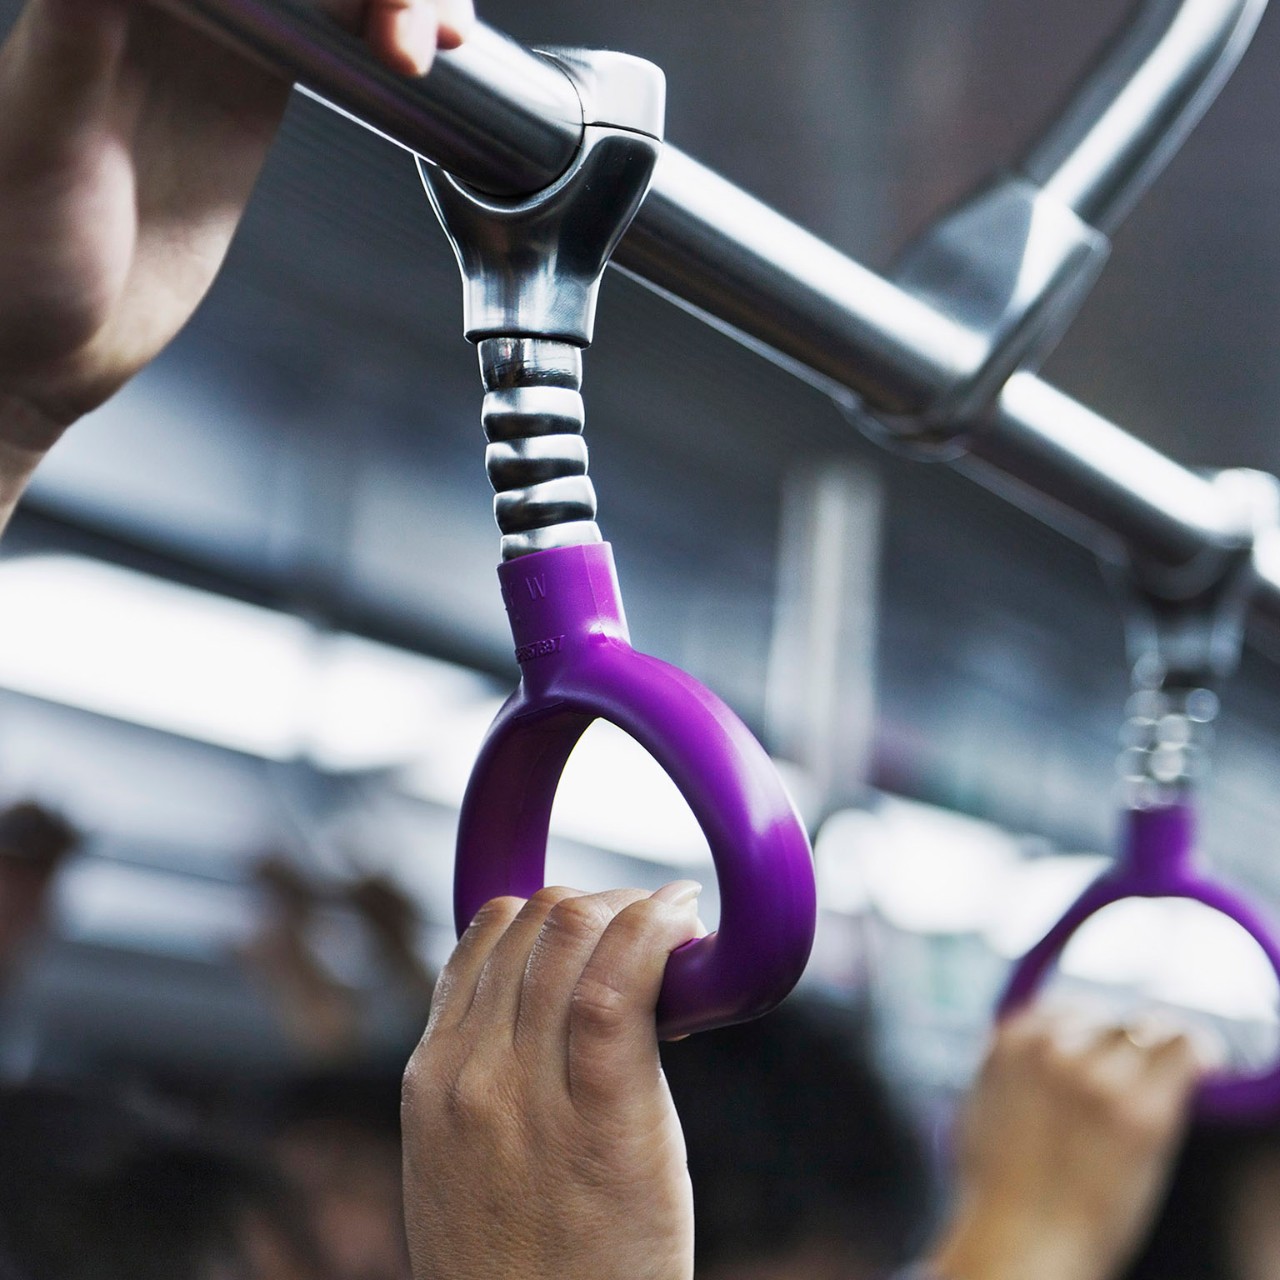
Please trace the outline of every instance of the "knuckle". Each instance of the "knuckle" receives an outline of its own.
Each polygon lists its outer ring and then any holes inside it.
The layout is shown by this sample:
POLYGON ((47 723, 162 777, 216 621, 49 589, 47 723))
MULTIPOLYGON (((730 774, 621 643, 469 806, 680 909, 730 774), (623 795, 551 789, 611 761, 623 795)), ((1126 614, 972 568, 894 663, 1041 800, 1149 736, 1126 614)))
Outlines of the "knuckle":
POLYGON ((1188 1070, 1196 1068, 1199 1064, 1199 1053, 1194 1038, 1186 1032, 1178 1032, 1172 1034, 1153 1047, 1150 1056, 1154 1059, 1159 1059, 1162 1064, 1173 1064, 1188 1070))
POLYGON ((437 1085, 440 1074, 437 1060, 424 1039, 414 1051, 403 1074, 401 1084, 401 1113, 403 1126, 406 1132, 420 1127, 424 1116, 430 1111, 432 1095, 437 1085))
POLYGON ((561 901, 578 895, 578 891, 559 885, 548 885, 538 890, 529 900, 529 906, 539 908, 545 911, 553 908, 561 901))
POLYGON ((487 1074, 477 1070, 473 1063, 466 1063, 461 1069, 449 1076, 443 1081, 439 1091, 439 1099, 446 1118, 454 1123, 470 1127, 483 1120, 489 1112, 493 1094, 487 1074))
POLYGON ((1053 1041, 1052 1031, 1041 1010, 1034 1006, 1017 1011, 999 1024, 992 1042, 991 1057, 1001 1060, 1016 1060, 1037 1056, 1053 1041))
POLYGON ((507 895, 494 898, 481 905, 472 920, 468 930, 480 931, 496 926, 504 927, 514 919, 524 905, 524 900, 514 896, 507 895))
POLYGON ((627 1024, 629 1013, 629 1002, 625 993, 614 984, 603 979, 584 976, 575 987, 571 1002, 571 1015, 574 1025, 598 1037, 615 1037, 627 1024))
POLYGON ((585 943, 600 937, 613 919, 613 913, 603 902, 593 897, 571 897, 557 902, 548 913, 544 929, 573 943, 585 943))
POLYGON ((1110 1121, 1120 1120, 1121 1100, 1110 1086, 1107 1080, 1094 1072, 1084 1072, 1075 1081, 1075 1094, 1078 1101, 1089 1115, 1110 1121))
POLYGON ((421 1071, 420 1062, 421 1048, 414 1051, 402 1076, 400 1098, 402 1116, 410 1116, 415 1113, 421 1093, 421 1071))
POLYGON ((1067 1058, 1058 1039, 1050 1028, 1042 1024, 1029 1024, 1021 1029, 1006 1047, 1007 1057, 1012 1060, 1027 1064, 1041 1073, 1056 1074, 1064 1070, 1067 1064, 1067 1058))
POLYGON ((1086 1114, 1102 1122, 1124 1125, 1128 1113, 1132 1108, 1132 1089, 1128 1088, 1107 1069, 1105 1063, 1094 1059, 1080 1065, 1074 1075, 1073 1088, 1076 1099, 1086 1114))
POLYGON ((401 1101, 402 1122, 406 1132, 436 1132, 475 1128, 485 1122, 492 1109, 494 1092, 486 1070, 478 1069, 473 1059, 456 1066, 419 1050, 413 1056, 402 1080, 401 1101))
POLYGON ((664 905, 647 896, 624 907, 616 916, 610 927, 611 935, 627 950, 639 948, 649 941, 652 935, 665 931, 667 916, 664 905))

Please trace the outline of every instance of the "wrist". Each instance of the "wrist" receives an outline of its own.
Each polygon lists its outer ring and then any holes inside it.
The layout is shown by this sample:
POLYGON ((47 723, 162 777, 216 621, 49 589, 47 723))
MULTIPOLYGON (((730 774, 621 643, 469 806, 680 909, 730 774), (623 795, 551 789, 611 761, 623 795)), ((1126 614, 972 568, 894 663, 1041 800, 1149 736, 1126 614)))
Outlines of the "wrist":
POLYGON ((1070 1229, 1069 1225, 1044 1218, 1033 1219, 1024 1212, 1003 1212, 992 1206, 974 1206, 956 1215, 921 1264, 922 1274, 930 1280, 1023 1280, 1032 1275, 1038 1280, 1105 1280, 1111 1274, 1096 1240, 1089 1239, 1089 1233, 1070 1229))

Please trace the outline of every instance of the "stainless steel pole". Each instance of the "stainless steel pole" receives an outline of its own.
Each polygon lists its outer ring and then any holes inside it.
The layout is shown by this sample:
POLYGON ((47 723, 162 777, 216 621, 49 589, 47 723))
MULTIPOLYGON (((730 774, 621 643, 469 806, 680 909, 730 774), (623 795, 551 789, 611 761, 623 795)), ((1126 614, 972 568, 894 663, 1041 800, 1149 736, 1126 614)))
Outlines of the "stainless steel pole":
MULTIPOLYGON (((671 146, 666 147, 649 197, 614 259, 629 273, 851 406, 861 403, 883 415, 908 417, 932 404, 977 359, 982 339, 951 317, 847 257, 671 146)), ((156 0, 309 89, 337 109, 483 189, 508 196, 538 189, 563 173, 581 138, 581 111, 571 84, 559 69, 482 25, 463 49, 443 55, 425 80, 411 81, 379 69, 356 39, 294 0, 156 0)), ((1120 545, 1164 565, 1179 566, 1229 541, 1229 516, 1207 483, 1029 374, 1017 374, 985 421, 973 424, 967 471, 1103 550, 1120 545)), ((1133 23, 1025 160, 1023 170, 1096 225, 1112 226, 1176 148, 1234 68, 1265 6, 1265 0, 1146 0, 1133 23)), ((1280 566, 1278 562, 1259 603, 1280 621, 1280 566)))
POLYGON ((396 74, 372 59, 361 41, 311 5, 294 0, 154 0, 158 5, 226 42, 284 78, 290 79, 335 109, 403 147, 436 162, 484 192, 504 196, 528 194, 546 187, 568 168, 582 141, 582 109, 576 90, 564 72, 492 28, 479 24, 463 47, 439 58, 429 77, 414 79, 396 74))
POLYGON ((1179 148, 1227 81, 1247 47, 1267 6, 1264 0, 1151 0, 1135 9, 1128 26, 1022 161, 1021 171, 1099 230, 1112 231, 1179 148))

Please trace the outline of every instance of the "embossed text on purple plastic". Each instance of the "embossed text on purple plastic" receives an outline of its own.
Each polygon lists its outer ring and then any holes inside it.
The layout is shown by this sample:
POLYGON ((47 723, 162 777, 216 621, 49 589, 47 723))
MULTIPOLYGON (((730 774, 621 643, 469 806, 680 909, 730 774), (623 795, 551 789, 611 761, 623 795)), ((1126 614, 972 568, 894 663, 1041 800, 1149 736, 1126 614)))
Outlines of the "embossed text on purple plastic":
POLYGON ((561 635, 551 638, 543 639, 520 647, 515 650, 515 656, 518 663, 523 664, 535 659, 552 655, 560 652, 565 637, 561 635))
MULTIPOLYGON (((522 579, 524 588, 530 601, 544 600, 548 598, 547 583, 546 575, 529 575, 522 579)), ((504 602, 508 609, 519 604, 520 596, 513 584, 503 583, 501 589, 504 602)))

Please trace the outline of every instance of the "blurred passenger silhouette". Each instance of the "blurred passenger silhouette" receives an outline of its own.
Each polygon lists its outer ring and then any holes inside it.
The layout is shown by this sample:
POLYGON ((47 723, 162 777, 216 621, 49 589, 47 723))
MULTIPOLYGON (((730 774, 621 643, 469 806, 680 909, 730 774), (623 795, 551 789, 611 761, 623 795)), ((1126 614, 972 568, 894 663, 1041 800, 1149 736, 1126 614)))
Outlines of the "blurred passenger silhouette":
POLYGON ((1138 1258, 1124 1276, 1124 1280, 1276 1280, 1280 1275, 1280 1118, 1270 1118, 1267 1122, 1227 1126, 1197 1126, 1191 1131, 1179 1155, 1169 1192, 1138 1258))
POLYGON ((32 800, 25 800, 0 810, 0 1079, 24 1079, 34 1071, 43 1050, 41 1022, 32 993, 43 969, 40 963, 41 946, 47 940, 58 872, 80 844, 80 833, 62 817, 32 800))
POLYGON ((401 1177, 400 1092, 403 1061, 398 1058, 380 1067, 371 1064, 356 1071, 309 1076, 294 1081, 273 1101, 271 1150, 302 1197, 314 1237, 325 1263, 327 1280, 411 1280, 405 1233, 401 1177))
POLYGON ((59 869, 81 841, 79 832, 62 817, 33 801, 24 801, 0 810, 0 996, 15 981, 25 959, 39 940, 48 922, 53 886, 59 869))
POLYGON ((210 1141, 176 1118, 110 1099, 100 1091, 82 1094, 52 1087, 0 1087, 0 1277, 33 1280, 330 1280, 306 1225, 302 1207, 278 1172, 255 1155, 210 1141))
POLYGON ((1127 1025, 1100 1025, 1080 1011, 1040 1007, 1015 1015, 996 1029, 983 1071, 964 1108, 958 1134, 957 1175, 950 1221, 930 1255, 930 1272, 948 1280, 1008 1280, 1034 1275, 1040 1280, 1278 1280, 1280 1276, 1280 1116, 1229 1123, 1190 1123, 1195 1083, 1223 1058, 1219 1048, 1161 1021, 1142 1019, 1127 1025))
POLYGON ((839 1008, 795 997, 766 1019, 692 1037, 663 1048, 663 1064, 685 1135, 694 1195, 697 1280, 868 1280, 905 1261, 920 1243, 930 1201, 930 1178, 918 1138, 872 1064, 863 1020, 839 1008))
POLYGON ((301 1057, 317 1068, 354 1067, 384 1053, 389 1033, 406 1058, 428 1016, 434 980, 417 947, 422 915, 416 902, 388 876, 361 874, 340 887, 323 884, 282 853, 273 852, 259 859, 252 876, 264 908, 262 924, 251 941, 239 950, 239 957, 259 982, 286 1036, 301 1057), (366 944, 368 981, 353 985, 350 974, 339 975, 327 962, 318 941, 323 916, 336 910, 353 916, 366 944))
POLYGON ((253 868, 253 882, 263 906, 263 920, 253 939, 239 951, 240 958, 261 983, 265 995, 288 1040, 306 1058, 318 1062, 340 1062, 360 1056, 360 1014, 355 994, 320 961, 312 946, 311 930, 321 895, 314 884, 286 855, 273 852, 262 857, 253 868))
POLYGON ((362 874, 348 886, 345 896, 366 927, 374 943, 380 962, 403 998, 408 1016, 415 1028, 415 1038, 430 1009, 436 977, 424 962, 419 946, 419 938, 422 928, 422 913, 416 901, 398 884, 386 874, 362 874))

